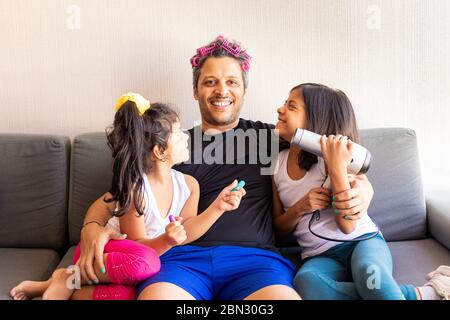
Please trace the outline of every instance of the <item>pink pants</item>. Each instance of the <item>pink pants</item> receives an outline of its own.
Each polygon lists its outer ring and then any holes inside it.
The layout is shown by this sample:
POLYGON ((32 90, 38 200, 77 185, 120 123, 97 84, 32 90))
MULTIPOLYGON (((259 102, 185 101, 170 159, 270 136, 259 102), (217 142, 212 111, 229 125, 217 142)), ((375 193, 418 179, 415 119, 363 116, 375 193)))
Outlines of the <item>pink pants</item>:
MULTIPOLYGON (((134 241, 128 240, 110 240, 105 247, 104 253, 107 254, 105 264, 106 273, 111 280, 111 284, 104 284, 96 285, 93 292, 93 300, 133 300, 137 298, 135 285, 159 272, 161 266, 159 257, 155 250, 149 247, 134 241)), ((74 256, 74 264, 78 261, 80 254, 80 244, 78 244, 74 256)))

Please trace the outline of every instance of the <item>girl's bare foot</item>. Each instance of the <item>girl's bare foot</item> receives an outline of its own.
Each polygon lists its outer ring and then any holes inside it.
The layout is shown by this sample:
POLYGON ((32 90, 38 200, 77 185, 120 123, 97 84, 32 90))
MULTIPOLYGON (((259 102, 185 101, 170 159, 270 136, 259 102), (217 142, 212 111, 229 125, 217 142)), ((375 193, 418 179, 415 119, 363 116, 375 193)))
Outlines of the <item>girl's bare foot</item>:
POLYGON ((71 274, 66 273, 66 269, 59 269, 55 271, 52 276, 51 282, 47 289, 43 294, 42 299, 45 300, 69 300, 73 292, 73 289, 68 288, 67 284, 67 280, 71 274))
POLYGON ((45 281, 24 281, 15 287, 10 291, 10 296, 15 300, 29 300, 42 295, 49 286, 52 279, 45 281))

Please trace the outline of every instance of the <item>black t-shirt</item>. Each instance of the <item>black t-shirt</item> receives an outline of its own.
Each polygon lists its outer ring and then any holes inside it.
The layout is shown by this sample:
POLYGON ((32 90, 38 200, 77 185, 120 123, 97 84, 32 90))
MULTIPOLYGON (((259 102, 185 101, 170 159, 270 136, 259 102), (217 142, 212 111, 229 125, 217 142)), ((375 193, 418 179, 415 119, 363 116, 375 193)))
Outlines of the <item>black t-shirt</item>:
POLYGON ((233 245, 247 247, 257 247, 276 251, 273 224, 271 177, 269 173, 269 168, 278 154, 278 138, 273 133, 274 125, 240 119, 238 125, 232 130, 214 135, 205 135, 198 126, 187 131, 190 136, 190 160, 173 168, 196 178, 200 187, 200 195, 198 213, 203 212, 217 197, 219 193, 235 179, 245 181, 246 196, 242 199, 239 208, 233 211, 225 212, 203 236, 190 244, 200 246, 233 245))

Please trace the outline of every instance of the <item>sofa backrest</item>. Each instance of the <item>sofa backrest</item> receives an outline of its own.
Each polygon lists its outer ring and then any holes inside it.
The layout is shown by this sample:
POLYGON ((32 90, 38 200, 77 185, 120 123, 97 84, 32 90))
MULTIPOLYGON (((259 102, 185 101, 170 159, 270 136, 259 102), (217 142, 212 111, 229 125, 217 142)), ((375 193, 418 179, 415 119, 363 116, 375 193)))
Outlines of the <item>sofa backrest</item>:
POLYGON ((0 247, 8 248, 46 248, 58 250, 62 250, 67 244, 68 233, 67 222, 68 184, 70 141, 68 137, 48 135, 12 134, 0 134, 0 247))
POLYGON ((416 134, 413 130, 398 128, 382 128, 378 129, 361 129, 361 136, 362 144, 372 153, 373 161, 367 175, 374 189, 374 196, 368 213, 378 225, 387 240, 394 241, 419 239, 426 237, 426 213, 425 198, 422 183, 416 134))
MULTIPOLYGON (((380 227, 387 240, 404 240, 419 239, 426 236, 426 211, 420 171, 416 136, 413 130, 398 128, 383 128, 381 129, 365 129, 360 131, 363 145, 371 151, 373 159, 368 175, 375 192, 369 214, 380 227)), ((106 143, 106 137, 104 133, 92 133, 80 135, 74 139, 72 154, 69 213, 69 230, 71 244, 75 244, 79 241, 80 229, 86 212, 90 204, 109 189, 112 177, 112 163, 111 152, 106 143)), ((296 244, 290 239, 290 244, 296 244)))
POLYGON ((105 133, 87 133, 75 137, 73 143, 72 149, 69 206, 69 230, 70 244, 74 245, 79 242, 81 229, 85 215, 89 207, 95 200, 108 191, 111 185, 112 177, 112 160, 111 151, 107 145, 106 137, 105 133))

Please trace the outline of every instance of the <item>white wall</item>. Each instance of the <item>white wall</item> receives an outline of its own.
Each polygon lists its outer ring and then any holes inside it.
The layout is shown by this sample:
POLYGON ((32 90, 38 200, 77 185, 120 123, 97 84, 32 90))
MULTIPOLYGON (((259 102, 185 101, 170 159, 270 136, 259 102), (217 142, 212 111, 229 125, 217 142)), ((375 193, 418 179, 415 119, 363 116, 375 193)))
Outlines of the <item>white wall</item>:
POLYGON ((425 185, 430 187, 445 179, 450 180, 450 135, 446 126, 450 121, 450 1, 446 0, 282 0, 194 0, 172 1, 127 0, 0 0, 0 132, 44 133, 61 134, 70 136, 89 131, 102 131, 113 120, 113 107, 118 96, 129 90, 140 92, 154 101, 172 102, 179 110, 186 128, 199 120, 199 113, 191 92, 191 72, 189 60, 196 48, 208 42, 220 34, 241 41, 253 57, 249 88, 243 117, 275 122, 276 108, 285 99, 290 88, 299 83, 309 81, 321 82, 344 90, 353 101, 361 128, 398 126, 413 128, 418 134, 425 185))

